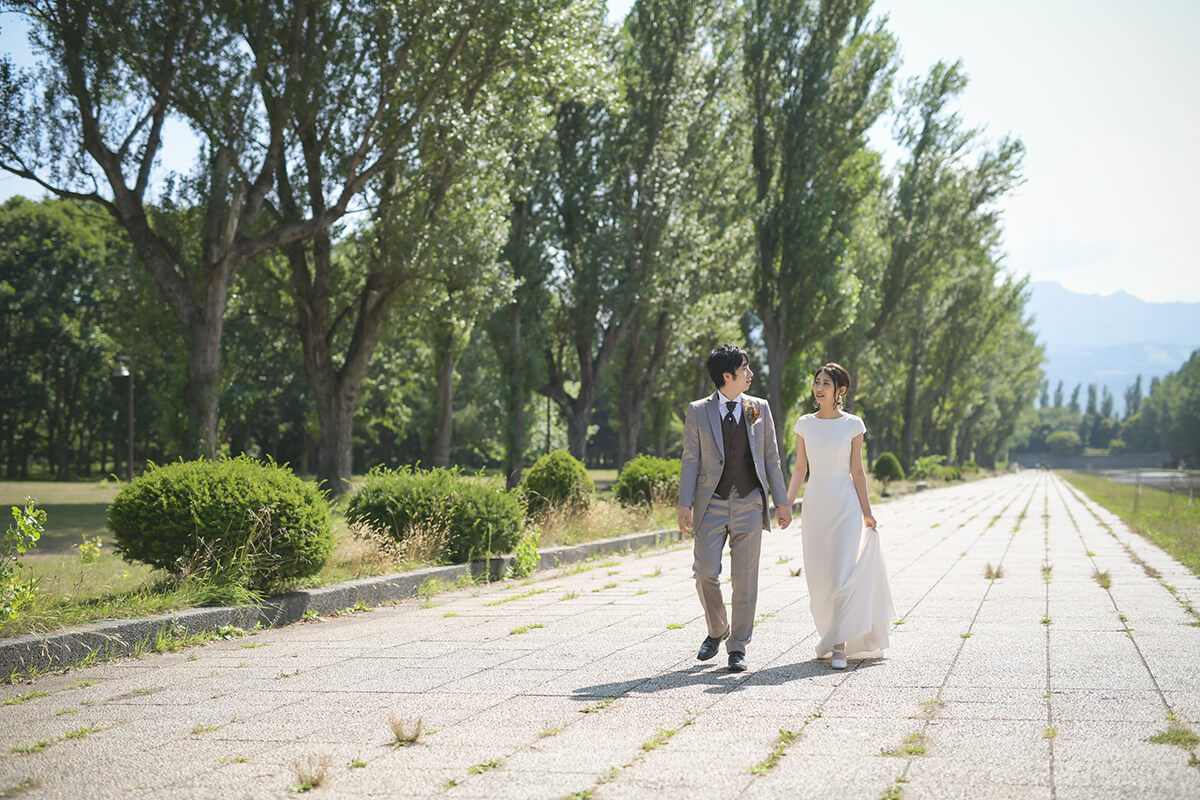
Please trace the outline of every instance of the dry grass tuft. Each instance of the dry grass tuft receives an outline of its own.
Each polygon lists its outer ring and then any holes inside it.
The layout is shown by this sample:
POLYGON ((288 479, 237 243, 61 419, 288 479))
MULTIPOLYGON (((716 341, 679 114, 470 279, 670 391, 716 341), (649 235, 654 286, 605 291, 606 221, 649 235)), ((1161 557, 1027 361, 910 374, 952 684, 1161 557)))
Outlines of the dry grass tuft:
POLYGON ((297 782, 293 790, 300 793, 306 792, 318 787, 328 780, 331 761, 331 755, 309 755, 303 759, 293 762, 292 766, 297 782))
POLYGON ((403 747, 418 743, 423 733, 423 718, 418 718, 413 724, 408 720, 399 718, 394 713, 389 715, 389 722, 394 737, 393 746, 403 747))
POLYGON ((988 580, 996 580, 1004 577, 1003 567, 1001 566, 994 567, 988 562, 985 568, 985 578, 988 580))
POLYGON ((1111 586, 1111 576, 1109 571, 1100 571, 1098 568, 1093 571, 1093 578, 1102 588, 1108 590, 1111 586))

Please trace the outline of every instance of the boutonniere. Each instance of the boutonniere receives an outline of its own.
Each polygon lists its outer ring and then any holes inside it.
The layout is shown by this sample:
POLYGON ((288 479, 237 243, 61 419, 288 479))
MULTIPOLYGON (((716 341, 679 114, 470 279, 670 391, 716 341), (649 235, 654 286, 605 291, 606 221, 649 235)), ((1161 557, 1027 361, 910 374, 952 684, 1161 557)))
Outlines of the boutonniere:
POLYGON ((748 401, 744 401, 744 411, 752 426, 754 424, 758 421, 760 414, 758 407, 747 400, 748 401))

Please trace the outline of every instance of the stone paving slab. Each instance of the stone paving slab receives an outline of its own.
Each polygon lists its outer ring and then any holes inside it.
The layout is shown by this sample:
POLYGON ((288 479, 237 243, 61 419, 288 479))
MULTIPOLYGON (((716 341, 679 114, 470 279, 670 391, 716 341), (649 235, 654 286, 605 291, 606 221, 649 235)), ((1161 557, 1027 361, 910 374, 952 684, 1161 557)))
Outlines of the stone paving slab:
POLYGON ((693 655, 706 630, 690 576, 690 549, 680 545, 544 571, 525 581, 496 582, 354 615, 274 629, 173 654, 117 661, 6 688, 13 702, 0 707, 0 793, 33 780, 20 796, 32 798, 299 798, 297 765, 325 758, 325 776, 311 796, 345 797, 541 799, 858 797, 969 798, 1200 797, 1197 751, 1148 741, 1174 724, 1200 730, 1199 579, 1051 473, 1030 471, 900 498, 877 508, 897 613, 887 658, 854 662, 842 673, 813 658, 814 635, 809 614, 798 529, 772 532, 763 539, 758 618, 746 674, 727 673, 722 656, 702 664, 693 655), (417 744, 393 747, 392 719, 425 727, 417 744), (1107 590, 1092 577, 1098 569, 1111 575, 1107 590), (986 566, 1004 569, 1000 579, 985 579, 986 566))

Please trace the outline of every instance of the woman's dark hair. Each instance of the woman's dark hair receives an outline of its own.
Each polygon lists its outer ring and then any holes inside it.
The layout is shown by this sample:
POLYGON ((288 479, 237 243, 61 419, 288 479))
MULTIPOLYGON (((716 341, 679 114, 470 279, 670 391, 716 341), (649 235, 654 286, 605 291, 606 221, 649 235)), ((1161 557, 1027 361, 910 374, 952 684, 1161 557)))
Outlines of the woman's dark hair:
POLYGON ((707 359, 706 366, 710 376, 718 389, 725 385, 724 373, 736 374, 738 369, 744 364, 748 364, 748 354, 742 348, 729 344, 724 344, 713 349, 707 359))
POLYGON ((850 385, 850 373, 842 366, 834 362, 829 362, 816 370, 814 374, 814 381, 824 372, 835 385, 836 406, 842 407, 842 400, 843 394, 838 391, 843 388, 848 392, 850 385))

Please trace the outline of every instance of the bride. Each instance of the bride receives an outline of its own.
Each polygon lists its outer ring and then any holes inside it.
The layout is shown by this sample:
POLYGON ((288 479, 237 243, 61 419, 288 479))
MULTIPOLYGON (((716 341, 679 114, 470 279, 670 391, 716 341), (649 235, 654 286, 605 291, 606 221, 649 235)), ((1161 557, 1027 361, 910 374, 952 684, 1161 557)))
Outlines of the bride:
POLYGON ((850 375, 844 367, 831 362, 818 369, 812 381, 816 412, 802 416, 796 423, 796 460, 788 490, 788 503, 794 503, 807 474, 809 478, 803 501, 801 517, 803 556, 815 626, 820 639, 815 649, 818 659, 830 655, 833 669, 845 669, 847 655, 865 655, 888 647, 888 626, 895 613, 878 538, 877 523, 871 510, 862 458, 862 443, 866 428, 861 418, 842 410, 843 398, 850 386, 850 375))

